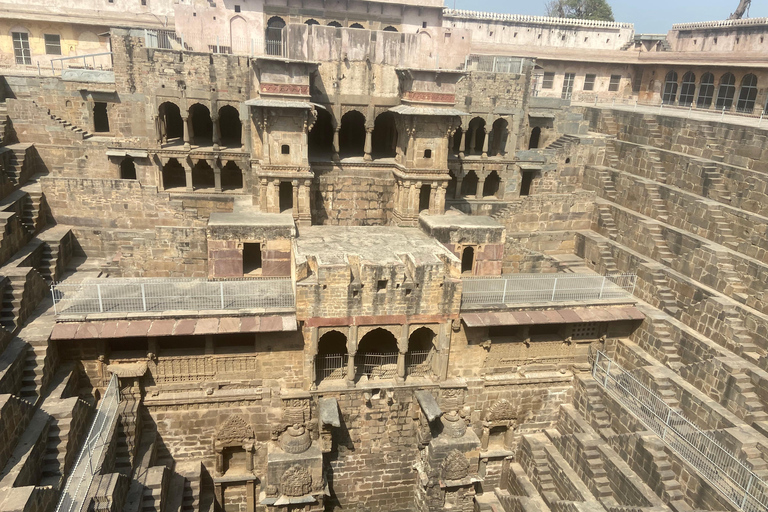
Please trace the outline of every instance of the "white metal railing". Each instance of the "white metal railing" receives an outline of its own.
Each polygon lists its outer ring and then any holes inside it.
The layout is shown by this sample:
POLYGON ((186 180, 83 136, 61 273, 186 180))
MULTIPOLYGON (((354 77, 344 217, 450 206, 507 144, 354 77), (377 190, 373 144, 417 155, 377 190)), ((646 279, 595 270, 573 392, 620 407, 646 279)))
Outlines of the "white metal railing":
POLYGON ((295 307, 292 279, 275 277, 210 281, 204 279, 170 278, 165 279, 141 278, 88 279, 78 283, 54 283, 51 287, 55 314, 127 313, 178 310, 229 310, 295 307))
POLYGON ((112 70, 112 52, 101 52, 89 54, 56 58, 51 58, 51 71, 55 76, 57 69, 54 63, 58 62, 60 67, 58 69, 60 74, 65 68, 65 61, 67 61, 66 69, 107 70, 112 70), (82 60, 82 66, 80 66, 80 60, 82 60), (97 56, 99 58, 97 64, 97 56), (108 58, 104 56, 109 56, 108 58))
POLYGON ((409 351, 406 355, 406 376, 420 376, 424 377, 432 375, 432 357, 433 351, 429 350, 425 350, 421 351, 409 351))
POLYGON ((316 366, 317 378, 319 381, 332 380, 344 380, 347 376, 348 354, 336 353, 338 354, 318 354, 316 357, 316 366))
POLYGON ((471 54, 465 58, 464 71, 475 71, 501 73, 519 74, 522 72, 523 60, 524 59, 506 56, 480 55, 471 54))
POLYGON ((602 300, 607 299, 623 299, 632 295, 636 280, 636 274, 627 274, 605 275, 551 273, 553 274, 513 274, 490 277, 467 277, 462 279, 463 287, 461 305, 498 305, 507 304, 602 300))
POLYGON ((177 50, 188 50, 184 41, 183 35, 179 34, 172 30, 168 30, 144 29, 144 43, 146 48, 151 48, 177 50))
POLYGON ((681 414, 670 407, 650 389, 600 351, 591 354, 593 378, 649 429, 655 433, 679 456, 688 463, 707 481, 740 510, 747 512, 765 512, 768 508, 768 485, 728 449, 718 442, 710 433, 702 431, 681 414))
POLYGON ((366 376, 370 379, 387 379, 396 378, 397 372, 398 352, 390 353, 358 353, 355 358, 356 373, 358 377, 366 376))
POLYGON ((580 101, 573 103, 585 106, 607 106, 625 108, 630 107, 636 112, 639 106, 647 108, 643 111, 647 113, 684 115, 689 118, 694 114, 710 116, 714 120, 718 118, 723 120, 727 114, 730 122, 733 118, 757 119, 759 128, 768 116, 768 103, 763 106, 756 102, 751 108, 739 107, 739 97, 735 95, 730 104, 717 107, 716 96, 705 106, 700 106, 697 99, 689 103, 680 103, 679 96, 673 103, 661 101, 642 100, 632 97, 601 98, 595 93, 594 100, 590 100, 585 95, 581 96, 580 101), (648 107, 654 108, 656 112, 648 112, 648 107))
POLYGON ((68 478, 55 512, 80 512, 84 507, 88 498, 90 488, 95 476, 101 472, 102 458, 110 442, 111 436, 114 432, 118 414, 118 406, 120 402, 120 394, 117 375, 113 375, 107 387, 83 446, 68 478))

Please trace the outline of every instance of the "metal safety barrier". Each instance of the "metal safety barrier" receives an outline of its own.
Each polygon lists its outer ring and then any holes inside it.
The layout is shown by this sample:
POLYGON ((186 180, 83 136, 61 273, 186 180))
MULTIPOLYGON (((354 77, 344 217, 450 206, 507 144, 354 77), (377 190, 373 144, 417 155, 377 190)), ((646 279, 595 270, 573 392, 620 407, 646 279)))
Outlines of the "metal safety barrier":
POLYGON ((58 62, 60 66, 58 70, 60 74, 65 69, 108 70, 112 70, 112 52, 100 52, 98 53, 86 54, 66 57, 54 58, 50 59, 52 74, 56 74, 57 69, 54 63, 58 62), (79 64, 82 59, 82 66, 79 64), (97 63, 97 56, 99 58, 97 63), (65 61, 67 64, 65 68, 65 61))
POLYGON ((633 294, 636 278, 635 274, 598 275, 553 273, 555 274, 514 274, 490 277, 471 277, 463 278, 462 306, 473 305, 493 305, 554 302, 576 302, 627 298, 633 294))
POLYGON ((356 372, 359 377, 366 376, 370 379, 388 379, 395 378, 397 374, 398 352, 390 353, 358 353, 355 357, 356 372))
POLYGON ((464 71, 472 71, 500 73, 519 74, 522 72, 523 62, 523 58, 518 58, 506 56, 482 55, 471 54, 465 58, 464 71))
POLYGON ((598 351, 590 353, 593 377, 613 397, 649 429, 658 435, 666 445, 682 459, 692 466, 706 481, 739 509, 748 512, 765 512, 768 508, 768 485, 728 449, 718 442, 710 433, 702 431, 681 414, 670 407, 656 394, 603 353, 598 351))
POLYGON ((203 279, 171 278, 165 279, 141 278, 87 279, 78 283, 54 283, 51 287, 55 314, 63 314, 119 313, 154 312, 176 310, 229 310, 275 308, 294 308, 294 293, 291 279, 276 277, 211 281, 203 279))
POLYGON ((316 367, 317 377, 319 381, 332 380, 345 380, 347 377, 348 354, 336 353, 338 354, 318 354, 316 357, 316 367))
POLYGON ((115 430, 118 414, 118 406, 120 402, 120 394, 117 376, 113 375, 105 392, 83 446, 68 478, 55 512, 79 512, 83 510, 89 497, 90 488, 96 475, 100 474, 103 456, 110 442, 111 436, 115 430))

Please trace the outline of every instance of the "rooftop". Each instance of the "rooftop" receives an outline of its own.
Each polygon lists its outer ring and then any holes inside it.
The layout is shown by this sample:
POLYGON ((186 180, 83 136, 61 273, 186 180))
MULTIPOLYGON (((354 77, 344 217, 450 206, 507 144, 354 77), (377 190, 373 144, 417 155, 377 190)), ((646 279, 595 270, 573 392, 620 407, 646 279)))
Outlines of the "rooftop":
POLYGON ((301 229, 300 237, 296 241, 297 259, 304 259, 310 256, 315 256, 319 264, 328 265, 347 265, 349 256, 357 256, 363 262, 381 265, 394 264, 402 264, 404 255, 411 254, 416 264, 437 264, 449 259, 459 260, 441 244, 416 228, 341 226, 312 226, 301 229))

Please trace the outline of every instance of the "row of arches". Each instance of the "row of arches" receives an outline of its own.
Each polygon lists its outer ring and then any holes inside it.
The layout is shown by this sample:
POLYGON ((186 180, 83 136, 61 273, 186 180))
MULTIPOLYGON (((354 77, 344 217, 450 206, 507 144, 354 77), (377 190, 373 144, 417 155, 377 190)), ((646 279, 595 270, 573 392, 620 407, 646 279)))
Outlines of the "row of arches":
MULTIPOLYGON (((171 158, 163 165, 162 172, 163 189, 168 190, 177 189, 194 190, 217 189, 216 178, 216 172, 206 160, 198 160, 191 168, 189 178, 186 169, 176 158, 171 158), (188 178, 191 179, 191 183, 187 183, 188 178)), ((235 161, 229 161, 220 168, 220 191, 241 191, 243 187, 243 175, 242 171, 235 161)))
MULTIPOLYGON (((376 328, 363 336, 358 344, 353 363, 355 381, 365 378, 370 380, 396 378, 398 372, 398 364, 399 350, 396 337, 390 331, 382 328, 376 328)), ((343 380, 349 377, 349 363, 347 347, 347 336, 339 331, 333 330, 324 334, 318 341, 318 352, 316 358, 316 383, 333 380, 343 380)), ((409 337, 408 350, 405 355, 404 376, 428 376, 433 373, 432 366, 435 353, 435 333, 427 327, 417 328, 409 337)))
MULTIPOLYGON (((286 20, 279 16, 273 16, 267 21, 267 25, 265 31, 265 41, 266 51, 268 55, 277 55, 282 56, 284 51, 283 34, 283 30, 286 26, 286 20)), ((327 26, 338 28, 343 28, 343 26, 339 21, 331 20, 326 23, 327 26)), ((366 29, 362 24, 356 22, 349 25, 349 29, 366 29)), ((304 23, 309 26, 322 24, 313 18, 309 18, 304 23)), ((382 31, 395 32, 399 31, 392 25, 384 27, 382 31)))
POLYGON ((238 111, 234 106, 224 105, 218 111, 216 116, 212 118, 209 108, 203 104, 197 103, 190 106, 187 112, 187 121, 183 118, 179 106, 172 102, 168 101, 161 104, 158 108, 158 132, 160 143, 188 143, 200 146, 219 144, 228 147, 235 147, 239 149, 242 145, 242 125, 238 111), (187 125, 185 134, 185 122, 187 125))
POLYGON ((468 172, 459 179, 451 170, 451 180, 448 185, 446 195, 455 199, 466 198, 489 198, 498 197, 501 189, 501 179, 499 175, 496 171, 491 171, 482 181, 473 169, 468 172))
POLYGON ((697 82, 696 74, 692 71, 685 72, 680 81, 677 71, 670 70, 665 77, 662 99, 663 104, 678 104, 682 106, 691 106, 695 104, 696 108, 707 109, 711 108, 714 100, 714 107, 718 110, 731 110, 735 106, 736 111, 746 113, 753 112, 757 96, 757 77, 753 74, 748 74, 743 77, 739 85, 738 96, 736 96, 737 89, 735 74, 728 72, 721 76, 716 88, 715 77, 711 72, 704 73, 697 82))
POLYGON ((506 147, 508 127, 508 122, 504 119, 500 118, 494 121, 489 132, 486 127, 486 120, 480 117, 472 118, 465 130, 461 126, 454 132, 452 140, 452 150, 454 154, 473 155, 478 155, 487 154, 487 156, 494 156, 506 154, 506 147))
MULTIPOLYGON (((366 139, 367 135, 366 118, 362 113, 356 110, 351 110, 343 115, 340 121, 338 133, 338 152, 341 158, 358 157, 366 156, 366 139)), ((372 159, 395 157, 398 138, 394 114, 390 112, 383 112, 376 117, 371 134, 371 140, 370 155, 372 159)), ((334 155, 334 135, 335 129, 331 114, 326 109, 318 109, 317 119, 308 137, 308 149, 310 159, 326 159, 334 155)))

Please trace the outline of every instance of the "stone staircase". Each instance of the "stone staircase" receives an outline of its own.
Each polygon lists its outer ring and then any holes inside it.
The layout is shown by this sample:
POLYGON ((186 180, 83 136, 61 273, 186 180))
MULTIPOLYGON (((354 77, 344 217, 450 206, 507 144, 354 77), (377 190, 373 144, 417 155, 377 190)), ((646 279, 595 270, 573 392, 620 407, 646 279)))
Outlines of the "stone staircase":
POLYGON ((131 397, 124 396, 119 406, 119 418, 116 429, 117 438, 116 442, 115 463, 115 472, 120 473, 130 478, 133 470, 133 463, 136 452, 138 411, 139 402, 131 397))
POLYGON ((613 202, 616 202, 618 194, 613 182, 611 173, 601 169, 597 169, 598 174, 598 178, 600 182, 600 186, 603 192, 603 196, 607 199, 613 202))
POLYGON ((669 327, 665 324, 655 321, 652 328, 653 332, 660 344, 659 349, 663 356, 662 362, 668 367, 675 370, 681 366, 681 358, 678 352, 678 348, 677 344, 673 338, 669 327))
POLYGON ((7 110, 7 105, 3 100, 0 104, 0 147, 4 145, 6 141, 5 140, 5 131, 9 121, 7 110))
POLYGON ((671 266, 675 258, 675 256, 670 250, 663 235, 663 233, 659 224, 655 222, 645 222, 645 229, 649 234, 655 246, 655 259, 667 266, 671 266))
POLYGON ((737 237, 732 232, 731 225, 727 220, 719 207, 715 205, 707 204, 708 207, 710 220, 715 224, 715 229, 716 233, 721 239, 721 245, 738 251, 739 245, 737 237))
POLYGON ((659 309, 674 317, 680 314, 680 310, 676 298, 668 284, 667 279, 662 268, 651 269, 650 274, 655 291, 655 294, 659 301, 659 309))
POLYGON ((581 141, 577 136, 570 135, 565 134, 560 136, 560 137, 545 147, 544 149, 560 149, 570 144, 577 144, 581 141))
POLYGON ((609 239, 616 240, 619 234, 619 232, 612 215, 610 205, 603 203, 597 203, 596 208, 599 218, 599 224, 605 232, 609 239))
POLYGON ((651 203, 652 211, 649 216, 653 217, 662 222, 668 222, 669 216, 665 202, 661 197, 658 186, 655 182, 645 182, 644 187, 651 203))
POLYGON ((48 349, 48 345, 30 345, 26 355, 25 364, 22 376, 22 384, 19 396, 33 404, 36 402, 42 391, 45 372, 44 373, 48 349))
POLYGON ((5 173, 11 183, 15 187, 22 185, 22 172, 27 154, 27 150, 34 144, 24 143, 17 143, 6 146, 6 147, 11 153, 7 161, 7 165, 5 169, 5 173))
POLYGON ((663 134, 660 128, 655 115, 647 115, 642 118, 645 122, 649 134, 649 138, 648 145, 660 147, 664 147, 664 140, 663 134))
POLYGON ((730 192, 726 189, 723 178, 716 165, 712 164, 704 164, 701 169, 701 174, 704 191, 705 196, 717 201, 730 204, 731 199, 730 192))
POLYGON ((80 128, 60 117, 56 115, 49 109, 38 104, 36 101, 32 100, 32 103, 37 107, 43 110, 49 118, 58 124, 76 134, 80 139, 84 140, 94 136, 86 130, 80 128))
POLYGON ((651 175, 653 179, 661 183, 667 183, 668 176, 665 168, 659 156, 658 152, 654 149, 647 149, 647 155, 650 162, 651 171, 651 175))
POLYGON ((2 304, 0 311, 0 325, 10 332, 14 332, 17 328, 17 324, 19 317, 24 289, 26 280, 23 276, 15 275, 9 277, 8 285, 3 289, 2 304))

